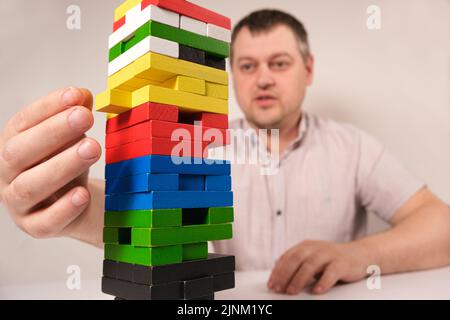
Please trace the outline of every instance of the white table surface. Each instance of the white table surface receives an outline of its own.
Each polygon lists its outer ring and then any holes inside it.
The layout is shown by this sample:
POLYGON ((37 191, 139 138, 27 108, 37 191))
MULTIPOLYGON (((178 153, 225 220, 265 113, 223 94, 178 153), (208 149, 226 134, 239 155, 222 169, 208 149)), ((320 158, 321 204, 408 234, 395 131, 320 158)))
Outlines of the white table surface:
MULTIPOLYGON (((274 300, 291 299, 295 300, 304 299, 377 299, 450 299, 450 267, 433 270, 384 276, 381 277, 381 290, 368 290, 366 281, 336 286, 328 293, 318 296, 309 294, 305 292, 295 296, 275 294, 267 290, 266 282, 270 273, 269 271, 241 272, 236 272, 236 289, 216 293, 216 300, 274 300)), ((33 299, 46 300, 50 299, 75 300, 111 300, 113 297, 100 293, 101 283, 100 279, 93 280, 83 280, 81 290, 68 290, 64 282, 52 282, 0 287, 0 299, 33 299)))

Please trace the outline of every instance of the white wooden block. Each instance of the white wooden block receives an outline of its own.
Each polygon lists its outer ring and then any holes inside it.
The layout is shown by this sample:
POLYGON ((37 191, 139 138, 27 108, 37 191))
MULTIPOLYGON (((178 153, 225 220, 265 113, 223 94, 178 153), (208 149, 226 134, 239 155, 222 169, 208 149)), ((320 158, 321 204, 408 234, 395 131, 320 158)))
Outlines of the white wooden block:
POLYGON ((143 13, 148 19, 147 21, 151 20, 177 28, 179 28, 179 20, 180 15, 177 13, 163 9, 157 6, 151 5, 144 9, 143 13))
POLYGON ((109 40, 109 50, 113 47, 118 43, 132 36, 136 30, 144 24, 151 20, 164 24, 179 28, 180 18, 179 14, 166 10, 160 8, 156 6, 152 5, 149 6, 142 11, 137 12, 137 8, 141 9, 140 5, 128 11, 125 25, 124 25, 112 34, 110 35, 109 40), (131 13, 129 18, 128 13, 131 13))
POLYGON ((208 24, 207 27, 207 35, 208 37, 223 41, 229 43, 231 42, 231 31, 212 24, 208 24))
POLYGON ((109 63, 108 68, 108 76, 110 76, 132 63, 139 58, 149 52, 157 53, 169 56, 175 58, 179 58, 179 47, 178 43, 155 37, 149 36, 109 63))
POLYGON ((142 11, 141 8, 141 4, 140 4, 138 5, 137 5, 131 9, 126 13, 126 22, 128 21, 132 21, 138 18, 142 11))
POLYGON ((180 16, 180 29, 181 29, 195 33, 204 36, 208 35, 207 34, 207 24, 201 21, 193 19, 189 17, 184 16, 180 16))
MULTIPOLYGON (((141 19, 137 19, 130 21, 126 21, 128 22, 109 36, 109 43, 108 45, 110 50, 113 47, 118 43, 130 37, 139 27, 139 23, 140 23, 142 19, 140 18, 141 19)), ((142 22, 141 26, 143 24, 146 22, 142 22)))

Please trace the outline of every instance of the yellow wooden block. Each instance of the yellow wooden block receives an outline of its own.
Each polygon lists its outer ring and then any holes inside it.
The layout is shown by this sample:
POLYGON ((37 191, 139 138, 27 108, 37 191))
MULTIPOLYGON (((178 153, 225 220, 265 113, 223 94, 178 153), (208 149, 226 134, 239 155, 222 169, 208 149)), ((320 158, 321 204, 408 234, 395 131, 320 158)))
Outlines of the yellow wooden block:
MULTIPOLYGON (((148 80, 144 79, 136 78, 134 78, 129 81, 128 81, 127 85, 132 88, 137 89, 143 86, 148 85, 148 80)), ((155 82, 152 84, 156 84, 155 82)))
POLYGON ((125 90, 129 87, 134 87, 135 90, 146 85, 153 84, 156 82, 162 83, 176 76, 176 74, 157 69, 153 65, 152 67, 151 59, 147 58, 148 59, 139 59, 134 62, 108 78, 108 89, 116 89, 125 90), (148 70, 151 72, 147 72, 147 78, 141 78, 137 76, 148 70), (138 82, 146 83, 143 85, 138 86, 138 82))
POLYGON ((206 94, 207 96, 225 100, 229 100, 229 89, 227 85, 221 85, 213 83, 207 82, 206 83, 206 94))
POLYGON ((119 20, 120 19, 125 16, 128 11, 143 1, 141 0, 127 0, 115 9, 115 21, 119 20))
POLYGON ((204 112, 224 114, 228 114, 228 101, 187 92, 179 91, 159 86, 149 85, 130 93, 117 90, 108 90, 100 94, 104 98, 96 100, 96 110, 102 112, 108 113, 108 120, 114 117, 118 114, 122 113, 147 102, 151 102, 178 106, 180 110, 191 112, 204 112), (131 94, 131 100, 127 99, 131 94))
POLYGON ((225 71, 170 57, 150 52, 119 71, 108 78, 108 89, 129 90, 130 87, 142 87, 151 84, 153 85, 160 84, 178 75, 204 80, 210 82, 224 85, 228 85, 228 73, 225 71))
POLYGON ((147 79, 137 78, 133 78, 129 80, 125 86, 121 86, 121 87, 123 91, 133 91, 138 89, 142 87, 150 84, 155 85, 161 85, 161 83, 160 82, 152 81, 147 79))
POLYGON ((138 87, 125 85, 121 85, 123 86, 120 86, 120 89, 121 91, 132 92, 136 90, 137 90, 138 87))
POLYGON ((137 77, 141 70, 145 70, 145 68, 151 68, 149 59, 144 61, 140 61, 139 60, 140 64, 133 63, 124 68, 120 71, 113 75, 108 78, 108 89, 117 89, 125 91, 133 91, 149 84, 160 85, 165 81, 171 78, 173 78, 174 74, 155 69, 154 70, 153 79, 149 79, 141 78, 137 77))
POLYGON ((204 80, 198 79, 182 76, 177 76, 165 82, 164 82, 163 86, 171 89, 180 91, 193 93, 202 95, 206 95, 206 83, 204 80))
POLYGON ((114 118, 118 116, 118 114, 112 113, 107 113, 107 118, 106 116, 107 120, 114 118))
POLYGON ((118 114, 124 112, 128 111, 131 107, 132 101, 132 93, 118 90, 106 90, 96 96, 95 103, 95 109, 100 112, 106 112, 118 114))
POLYGON ((159 103, 179 106, 179 109, 183 111, 196 112, 204 112, 224 114, 228 114, 228 101, 204 96, 186 92, 179 91, 157 86, 149 85, 133 92, 132 97, 132 107, 135 107, 147 102, 159 103))

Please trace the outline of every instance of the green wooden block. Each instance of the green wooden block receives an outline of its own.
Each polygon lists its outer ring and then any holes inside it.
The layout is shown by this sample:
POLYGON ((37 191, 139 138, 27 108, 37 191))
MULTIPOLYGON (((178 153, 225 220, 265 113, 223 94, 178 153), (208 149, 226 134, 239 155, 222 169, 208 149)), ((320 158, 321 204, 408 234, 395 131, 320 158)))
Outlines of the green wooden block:
POLYGON ((194 243, 212 241, 230 239, 232 238, 232 224, 217 224, 215 225, 194 225, 171 228, 135 228, 132 230, 131 241, 132 245, 142 247, 149 247, 173 245, 194 243))
POLYGON ((103 231, 103 242, 106 243, 115 244, 119 244, 119 240, 118 229, 116 228, 104 228, 103 231))
POLYGON ((176 227, 181 226, 182 224, 182 209, 162 209, 160 210, 141 210, 133 211, 111 212, 105 212, 105 226, 110 227, 121 227, 144 228, 176 227))
POLYGON ((134 36, 125 41, 119 43, 110 49, 109 54, 109 60, 110 62, 128 50, 147 37, 152 36, 168 40, 203 51, 215 56, 222 58, 227 58, 230 53, 230 45, 226 42, 203 36, 187 31, 153 21, 149 21, 136 30, 134 36))
POLYGON ((120 43, 115 46, 117 46, 120 44, 120 50, 121 50, 119 55, 124 53, 130 49, 150 35, 154 36, 154 28, 152 23, 151 21, 146 23, 137 29, 132 37, 130 37, 125 41, 123 41, 120 43))
POLYGON ((131 244, 131 232, 132 234, 131 228, 125 228, 109 227, 105 227, 103 233, 103 242, 109 244, 131 244))
POLYGON ((230 51, 230 45, 226 42, 203 36, 185 30, 179 29, 153 21, 149 23, 152 24, 155 31, 154 36, 173 41, 183 45, 204 51, 210 54, 221 58, 225 58, 229 57, 230 51))
POLYGON ((213 208, 202 208, 182 209, 182 226, 193 225, 216 224, 232 223, 234 220, 234 209, 231 207, 217 207, 213 208))
POLYGON ((194 260, 207 259, 208 257, 208 243, 206 242, 201 242, 203 243, 187 244, 183 245, 182 248, 182 257, 183 261, 189 261, 194 260))
MULTIPOLYGON (((105 259, 115 261, 146 266, 154 266, 178 263, 183 262, 184 251, 184 247, 180 245, 150 248, 135 247, 128 245, 105 244, 105 259)), ((191 256, 200 255, 200 248, 188 248, 188 254, 191 256)))
POLYGON ((117 45, 110 49, 109 54, 109 61, 115 60, 114 59, 122 54, 122 46, 121 44, 119 45, 117 47, 117 45))
POLYGON ((217 224, 232 223, 234 220, 234 208, 232 207, 219 207, 215 208, 210 208, 206 219, 206 223, 209 224, 217 224))

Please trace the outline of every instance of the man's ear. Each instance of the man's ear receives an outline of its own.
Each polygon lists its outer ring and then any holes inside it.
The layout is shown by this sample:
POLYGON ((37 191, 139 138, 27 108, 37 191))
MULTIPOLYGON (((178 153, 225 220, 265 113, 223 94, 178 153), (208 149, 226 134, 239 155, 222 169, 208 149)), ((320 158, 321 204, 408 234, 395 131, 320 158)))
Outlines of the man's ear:
POLYGON ((315 60, 313 55, 309 55, 309 56, 306 60, 306 67, 305 65, 307 72, 307 85, 310 86, 313 84, 314 76, 314 64, 315 60))

